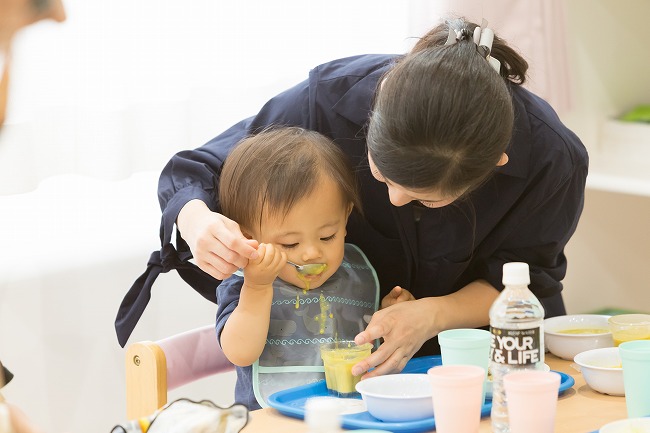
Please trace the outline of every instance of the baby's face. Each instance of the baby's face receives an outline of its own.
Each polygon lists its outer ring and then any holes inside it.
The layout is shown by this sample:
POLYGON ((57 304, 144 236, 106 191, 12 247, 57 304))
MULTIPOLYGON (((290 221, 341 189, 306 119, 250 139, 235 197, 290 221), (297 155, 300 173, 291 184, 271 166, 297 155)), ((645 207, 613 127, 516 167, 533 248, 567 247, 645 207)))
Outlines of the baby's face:
POLYGON ((274 244, 287 254, 287 259, 299 265, 314 263, 323 263, 327 265, 326 269, 319 275, 307 276, 300 276, 295 268, 287 263, 278 276, 283 280, 303 289, 312 289, 320 287, 328 278, 334 274, 342 262, 344 251, 345 229, 350 208, 344 201, 341 192, 335 183, 327 177, 323 177, 317 188, 311 194, 295 204, 289 213, 283 218, 275 218, 267 217, 263 219, 260 232, 256 234, 256 239, 261 242, 274 244))

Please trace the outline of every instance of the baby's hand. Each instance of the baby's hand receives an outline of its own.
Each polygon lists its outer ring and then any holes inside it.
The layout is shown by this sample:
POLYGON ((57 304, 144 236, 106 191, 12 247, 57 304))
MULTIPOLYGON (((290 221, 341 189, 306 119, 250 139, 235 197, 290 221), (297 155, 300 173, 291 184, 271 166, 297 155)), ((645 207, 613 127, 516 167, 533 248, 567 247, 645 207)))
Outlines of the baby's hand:
POLYGON ((381 309, 386 308, 392 305, 402 302, 415 300, 415 298, 408 290, 404 289, 399 286, 395 286, 388 295, 383 298, 381 302, 381 309))
POLYGON ((254 260, 249 260, 248 265, 243 269, 244 274, 245 284, 250 287, 265 288, 271 285, 278 275, 283 266, 285 266, 287 258, 285 253, 281 251, 276 247, 271 244, 260 244, 257 250, 258 254, 258 258, 254 260))

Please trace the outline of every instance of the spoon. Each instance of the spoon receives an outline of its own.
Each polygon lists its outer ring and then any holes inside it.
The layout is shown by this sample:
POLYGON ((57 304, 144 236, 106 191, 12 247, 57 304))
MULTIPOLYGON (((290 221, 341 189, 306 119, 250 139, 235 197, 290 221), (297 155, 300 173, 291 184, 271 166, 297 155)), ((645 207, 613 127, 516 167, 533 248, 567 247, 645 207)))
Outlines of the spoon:
POLYGON ((299 274, 307 276, 316 275, 320 274, 327 268, 327 264, 319 263, 300 265, 294 263, 288 260, 287 263, 295 267, 299 274))

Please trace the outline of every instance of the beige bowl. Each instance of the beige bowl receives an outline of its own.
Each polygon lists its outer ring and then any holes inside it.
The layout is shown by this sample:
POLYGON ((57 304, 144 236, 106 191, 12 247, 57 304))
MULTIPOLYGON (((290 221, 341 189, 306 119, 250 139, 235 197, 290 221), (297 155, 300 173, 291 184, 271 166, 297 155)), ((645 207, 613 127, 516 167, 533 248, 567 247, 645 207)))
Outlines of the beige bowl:
POLYGON ((550 318, 544 320, 544 340, 546 349, 553 354, 561 358, 572 361, 577 354, 588 350, 614 346, 613 338, 609 328, 608 320, 610 316, 606 315, 586 314, 577 314, 575 315, 567 315, 550 318))
POLYGON ((617 396, 623 396, 625 393, 624 389, 623 372, 618 347, 609 347, 589 350, 576 355, 574 361, 578 366, 587 384, 594 390, 601 393, 617 396))

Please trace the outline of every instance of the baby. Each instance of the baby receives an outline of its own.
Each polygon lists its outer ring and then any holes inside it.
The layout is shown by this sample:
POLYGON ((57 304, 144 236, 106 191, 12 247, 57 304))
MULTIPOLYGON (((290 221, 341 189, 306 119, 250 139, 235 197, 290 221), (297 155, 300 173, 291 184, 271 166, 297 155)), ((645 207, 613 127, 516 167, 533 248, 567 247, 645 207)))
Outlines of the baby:
POLYGON ((319 347, 322 343, 351 339, 365 328, 364 316, 372 315, 378 306, 379 286, 375 271, 358 247, 344 242, 348 217, 354 209, 361 210, 354 176, 342 151, 327 138, 315 132, 293 127, 284 127, 265 131, 240 141, 225 161, 220 179, 219 196, 222 214, 238 223, 244 235, 259 242, 258 258, 250 261, 243 271, 222 282, 218 289, 217 333, 224 353, 237 367, 236 401, 252 410, 265 406, 267 397, 275 391, 324 379, 319 347), (319 264, 307 274, 298 272, 288 261, 298 265, 319 264))

